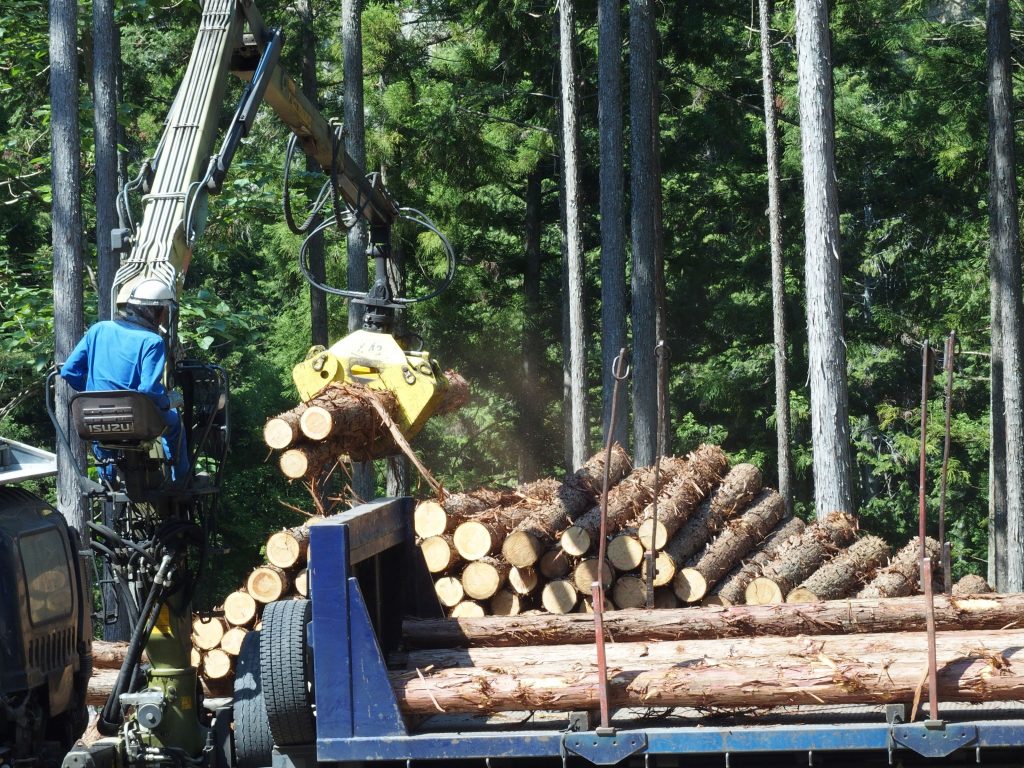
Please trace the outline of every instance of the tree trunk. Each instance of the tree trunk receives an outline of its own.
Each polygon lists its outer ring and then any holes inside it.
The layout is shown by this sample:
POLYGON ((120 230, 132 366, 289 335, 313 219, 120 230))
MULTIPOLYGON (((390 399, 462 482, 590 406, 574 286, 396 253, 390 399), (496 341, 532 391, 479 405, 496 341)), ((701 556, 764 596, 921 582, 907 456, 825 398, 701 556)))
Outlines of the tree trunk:
POLYGON ((280 450, 288 448, 301 437, 300 418, 308 406, 304 403, 269 419, 264 426, 263 435, 265 443, 270 448, 280 450))
POLYGON ((728 459, 720 447, 704 444, 688 455, 685 466, 673 483, 664 504, 657 504, 657 519, 655 520, 655 506, 650 504, 644 509, 638 528, 638 537, 646 549, 661 549, 686 521, 715 485, 719 483, 728 471, 728 459))
MULTIPOLYGON (((627 345, 626 328, 627 295, 625 282, 626 256, 625 252, 623 131, 621 79, 622 36, 619 0, 599 0, 597 9, 598 25, 598 97, 601 266, 602 432, 603 440, 608 439, 614 381, 613 364, 618 352, 627 345)), ((620 414, 611 438, 623 445, 627 439, 627 422, 620 414)))
POLYGON ((575 586, 571 580, 563 579, 555 579, 545 585, 542 591, 542 604, 545 610, 552 614, 569 614, 576 606, 579 596, 575 586))
POLYGON ((469 563, 462 572, 461 580, 465 594, 470 598, 478 600, 486 600, 493 596, 505 583, 510 569, 509 565, 494 558, 486 557, 479 560, 469 563))
POLYGON ((201 650, 206 651, 218 647, 224 635, 226 628, 223 622, 219 619, 215 618, 207 620, 197 618, 192 623, 192 639, 193 645, 201 650))
MULTIPOLYGON (((606 515, 606 533, 614 534, 641 515, 644 508, 653 500, 655 471, 653 466, 636 469, 609 491, 606 515)), ((562 549, 570 555, 581 556, 588 553, 599 539, 601 509, 599 503, 581 516, 562 534, 560 541, 562 549)), ((666 493, 674 480, 686 466, 685 460, 669 457, 662 461, 659 472, 660 492, 666 493)))
POLYGON ((840 512, 834 512, 806 529, 801 535, 790 539, 776 552, 775 559, 764 566, 763 575, 752 580, 745 590, 746 603, 751 604, 781 602, 789 592, 810 575, 838 550, 852 543, 856 535, 856 521, 850 516, 840 512))
POLYGON ((118 261, 111 247, 110 233, 118 224, 116 202, 118 186, 117 87, 117 67, 115 58, 118 48, 115 38, 119 33, 114 18, 114 0, 96 0, 93 4, 92 28, 94 135, 96 213, 97 279, 99 319, 113 318, 111 291, 118 261))
POLYGON ((541 270, 542 257, 541 242, 542 227, 541 212, 543 175, 539 169, 535 169, 527 176, 525 223, 525 256, 523 290, 524 296, 524 318, 522 352, 522 373, 517 425, 519 467, 518 474, 520 482, 535 479, 539 473, 538 449, 543 419, 543 399, 538 383, 540 379, 543 343, 542 337, 541 270))
MULTIPOLYGON (((913 699, 920 686, 921 670, 927 668, 927 648, 914 633, 825 637, 794 639, 766 638, 731 642, 727 653, 719 641, 689 641, 662 649, 652 643, 613 643, 606 646, 610 666, 609 701, 614 707, 768 707, 798 705, 903 703, 913 699)), ((469 712, 479 713, 530 709, 561 710, 597 709, 596 660, 579 652, 579 646, 499 650, 493 663, 474 660, 474 666, 416 668, 408 672, 392 673, 392 683, 402 712, 420 714, 469 712)), ((937 640, 939 694, 943 701, 1008 701, 1024 697, 1024 677, 1015 673, 1014 662, 1024 655, 1024 633, 1016 630, 941 634, 937 640)))
POLYGON ((330 446, 336 454, 347 454, 355 461, 383 457, 397 452, 393 439, 384 425, 378 412, 369 401, 374 398, 385 410, 393 420, 397 420, 398 410, 397 401, 393 393, 387 391, 369 390, 359 386, 334 384, 327 387, 309 401, 299 420, 300 429, 309 438, 330 446))
MULTIPOLYGON (((803 604, 712 606, 609 614, 603 621, 608 638, 620 643, 634 642, 831 634, 918 632, 926 630, 926 607, 920 596, 901 598, 842 600, 803 604)), ((409 645, 424 648, 471 646, 497 646, 591 644, 594 640, 594 622, 584 617, 541 615, 518 618, 514 621, 490 619, 456 622, 445 619, 405 619, 402 634, 409 645)), ((1001 629, 1012 625, 1024 610, 1024 594, 991 594, 973 598, 935 596, 935 620, 938 631, 972 631, 1001 629)))
POLYGON ((722 605, 737 605, 745 602, 744 592, 750 581, 760 575, 763 567, 774 558, 779 549, 792 537, 802 533, 805 527, 802 519, 793 517, 783 521, 758 547, 751 558, 747 562, 723 579, 712 592, 712 596, 718 598, 722 605))
POLYGON ((683 602, 698 602, 720 580, 752 549, 769 535, 785 515, 785 507, 779 494, 773 490, 765 490, 760 494, 747 511, 734 521, 686 568, 677 575, 672 585, 677 596, 683 602))
POLYGON ((1022 323, 1020 246, 1015 168, 1009 8, 1006 0, 989 0, 987 6, 988 57, 989 155, 990 266, 998 289, 1002 338, 1003 406, 1006 447, 1006 579, 1000 587, 1010 591, 1024 591, 1024 375, 1022 323))
POLYGON ((834 149, 833 91, 827 0, 796 0, 796 19, 801 139, 804 182, 805 260, 810 401, 816 512, 819 519, 833 511, 854 512, 852 484, 845 346, 842 327, 843 319, 838 202, 834 149))
POLYGON ((568 353, 570 370, 572 468, 583 466, 589 454, 586 400, 587 390, 586 353, 585 347, 586 321, 583 309, 584 301, 583 255, 579 182, 579 142, 576 63, 575 65, 575 21, 573 0, 558 0, 560 49, 560 70, 564 186, 566 218, 565 226, 570 342, 568 353))
POLYGON ((790 417, 787 360, 787 337, 785 323, 785 274, 782 241, 782 224, 780 194, 780 154, 778 144, 778 128, 770 34, 770 0, 759 0, 759 14, 763 92, 765 117, 766 155, 768 183, 768 210, 771 258, 774 354, 775 374, 775 407, 777 446, 778 490, 784 502, 788 516, 793 515, 792 484, 792 464, 790 446, 790 417))
POLYGON ((313 478, 318 476, 339 460, 339 453, 333 446, 323 443, 316 444, 306 444, 291 448, 281 454, 278 461, 281 472, 289 479, 313 478))
POLYGON ((657 182, 658 113, 654 98, 657 73, 656 38, 653 5, 649 0, 633 0, 629 7, 630 64, 629 83, 631 146, 630 178, 632 250, 631 304, 632 308, 632 359, 634 458, 638 465, 648 465, 654 462, 657 422, 657 377, 655 347, 657 342, 656 295, 658 229, 660 225, 657 215, 659 186, 657 182))
MULTIPOLYGON (((876 576, 856 594, 858 598, 885 598, 908 596, 919 590, 920 572, 920 540, 915 536, 909 543, 899 550, 886 567, 880 570, 876 576)), ((937 563, 940 552, 938 542, 928 536, 926 540, 926 556, 930 557, 933 563, 937 563)))
POLYGON ((459 555, 454 543, 453 537, 449 534, 444 534, 425 538, 420 542, 419 547, 429 573, 444 573, 458 565, 462 559, 459 555))
POLYGON ((865 536, 837 555, 816 571, 786 596, 787 602, 813 602, 839 599, 853 594, 862 584, 873 576, 876 569, 884 563, 890 554, 890 548, 883 540, 876 536, 865 536))
MULTIPOLYGON (((49 0, 49 43, 51 118, 51 160, 54 339, 54 358, 59 364, 64 362, 84 332, 83 305, 83 273, 80 156, 80 140, 78 113, 77 4, 68 0, 49 0)), ((56 448, 58 472, 56 481, 57 505, 69 525, 89 539, 85 530, 87 507, 80 493, 77 476, 85 470, 85 450, 69 417, 68 404, 72 391, 59 377, 56 382, 56 414, 61 429, 68 438, 70 447, 58 438, 56 448)))

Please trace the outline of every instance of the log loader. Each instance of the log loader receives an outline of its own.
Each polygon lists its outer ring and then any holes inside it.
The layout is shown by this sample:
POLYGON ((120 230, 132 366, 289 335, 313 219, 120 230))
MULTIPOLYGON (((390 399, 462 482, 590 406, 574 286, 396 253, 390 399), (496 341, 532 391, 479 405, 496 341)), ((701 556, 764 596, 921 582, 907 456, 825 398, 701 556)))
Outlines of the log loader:
MULTIPOLYGON (((82 391, 69 399, 67 422, 105 458, 97 479, 81 473, 78 484, 94 510, 89 526, 92 548, 106 563, 108 581, 120 589, 116 606, 104 607, 106 619, 126 610, 133 630, 123 666, 96 725, 103 738, 90 747, 78 746, 63 759, 65 768, 138 768, 156 765, 184 768, 224 768, 231 764, 230 708, 207 713, 190 655, 193 598, 207 558, 223 464, 229 443, 228 376, 220 367, 184 358, 177 336, 176 303, 206 221, 209 198, 221 190, 236 153, 265 101, 292 132, 285 173, 297 146, 318 164, 327 179, 307 222, 296 225, 286 202, 288 224, 306 237, 299 252, 300 267, 314 287, 363 305, 363 326, 327 349, 316 349, 292 371, 298 392, 306 400, 334 381, 393 391, 399 406, 398 426, 408 439, 415 435, 440 401, 447 381, 427 351, 406 348, 391 332, 398 311, 436 295, 452 280, 455 263, 449 242, 423 213, 397 205, 377 174, 366 174, 345 151, 340 127, 325 120, 281 65, 282 30, 268 28, 251 0, 207 0, 189 61, 155 153, 117 197, 120 226, 111 233, 111 243, 121 260, 112 289, 112 306, 122 309, 136 300, 135 288, 158 281, 172 311, 164 329, 168 361, 163 383, 168 392, 181 390, 181 423, 190 467, 186 477, 172 477, 166 450, 160 444, 166 424, 153 400, 139 391, 82 391), (369 225, 368 257, 375 266, 375 281, 365 293, 317 282, 306 261, 310 239, 331 226, 349 227, 360 218, 369 225), (403 296, 392 287, 392 226, 403 219, 434 231, 445 246, 447 261, 443 277, 415 296, 403 296), (220 115, 232 72, 244 82, 232 121, 222 128, 220 115), (141 191, 141 216, 132 215, 132 194, 141 191)), ((52 374, 46 401, 61 440, 69 442, 56 415, 56 374, 52 374)))

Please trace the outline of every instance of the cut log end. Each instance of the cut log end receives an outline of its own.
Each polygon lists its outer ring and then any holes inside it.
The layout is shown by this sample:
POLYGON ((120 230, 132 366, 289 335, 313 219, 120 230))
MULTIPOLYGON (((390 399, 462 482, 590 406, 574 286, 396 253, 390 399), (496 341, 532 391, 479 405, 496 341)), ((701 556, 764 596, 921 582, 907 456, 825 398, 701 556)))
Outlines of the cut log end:
POLYGON ((545 610, 551 613, 564 614, 571 612, 576 605, 579 596, 575 586, 572 582, 564 579, 558 579, 550 582, 545 586, 542 592, 542 604, 545 610))
POLYGON ((286 574, 280 569, 274 566, 267 565, 256 568, 250 574, 246 582, 246 590, 256 601, 265 604, 281 599, 285 594, 289 586, 289 580, 286 574))
POLYGON ((611 539, 607 547, 607 558, 618 571, 623 572, 631 571, 638 567, 643 560, 644 548, 637 537, 631 534, 620 534, 611 539))
POLYGON ((577 556, 583 556, 590 550, 591 544, 591 537, 587 530, 579 526, 574 525, 567 529, 561 536, 560 540, 562 549, 570 555, 577 556))
POLYGON ((417 536, 423 539, 441 535, 447 531, 449 523, 449 517, 442 505, 433 500, 425 500, 418 503, 414 512, 414 530, 417 536))
POLYGON ((526 531, 513 531, 506 538, 502 546, 502 555, 509 564, 516 567, 527 567, 532 566, 537 562, 544 552, 544 547, 537 537, 526 531))
POLYGON ((554 548, 546 552, 541 558, 538 564, 538 569, 543 576, 548 579, 556 579, 564 577, 570 572, 572 567, 568 557, 562 549, 554 548))
POLYGON ((518 594, 507 589, 501 589, 491 598, 490 607, 492 615, 501 616, 513 616, 521 614, 523 610, 524 604, 523 598, 518 594))
POLYGON ((242 642, 249 630, 241 627, 233 627, 225 632, 220 644, 220 648, 231 656, 237 656, 240 652, 242 642))
POLYGON ((462 601, 465 595, 461 581, 455 577, 448 576, 438 579, 435 583, 435 592, 441 604, 446 607, 451 608, 455 606, 462 601))
POLYGON ((442 573, 454 565, 459 559, 452 543, 447 537, 438 535, 423 539, 419 546, 429 573, 442 573))
POLYGON ((493 596, 504 584, 509 571, 509 566, 492 558, 488 558, 472 562, 463 570, 461 581, 466 595, 472 599, 485 600, 493 596))
POLYGON ((299 431, 296 424, 290 423, 283 418, 279 417, 271 418, 265 425, 263 432, 265 444, 269 447, 276 450, 281 450, 286 448, 292 444, 299 436, 299 431))
MULTIPOLYGON (((573 581, 578 591, 583 595, 590 595, 592 591, 592 585, 598 578, 598 567, 596 558, 590 558, 580 562, 573 571, 573 581)), ((614 580, 614 572, 609 563, 605 562, 601 571, 602 586, 608 591, 614 580)))
POLYGON ((797 587, 790 592, 786 597, 786 603, 812 603, 819 602, 819 598, 811 590, 801 587, 797 587))
POLYGON ((468 561, 478 560, 488 555, 495 547, 491 532, 485 525, 476 521, 468 521, 459 525, 456 529, 453 537, 456 548, 461 556, 468 561))
POLYGON ((297 573, 293 581, 293 585, 297 594, 303 597, 309 597, 309 590, 308 571, 304 568, 297 573))
POLYGON ((645 519, 641 523, 637 531, 637 535, 644 548, 648 550, 654 548, 660 550, 664 548, 668 541, 668 530, 663 521, 659 520, 656 525, 653 519, 645 519), (656 529, 656 535, 653 533, 656 529))
POLYGON ((782 604, 784 597, 780 588, 773 580, 765 577, 757 577, 750 582, 747 586, 744 593, 746 605, 754 605, 782 604))
POLYGON ((225 631, 224 623, 219 619, 215 618, 207 620, 200 618, 196 618, 192 624, 192 632, 193 644, 198 648, 204 651, 207 651, 217 647, 220 643, 225 631))
POLYGON ((539 585, 539 578, 537 572, 532 568, 515 567, 510 569, 508 576, 508 585, 517 595, 526 595, 532 592, 539 585))
POLYGON ((221 680, 230 676, 233 667, 231 655, 221 649, 218 648, 209 650, 204 656, 202 663, 202 675, 209 680, 221 680))
POLYGON ((614 604, 622 609, 641 608, 646 607, 646 584, 638 577, 625 575, 617 579, 611 594, 614 604))
POLYGON ((462 601, 453 607, 450 615, 454 618, 481 618, 487 614, 482 605, 473 601, 462 601))
POLYGON ((705 578, 700 572, 693 568, 684 568, 675 574, 673 581, 673 590, 680 601, 687 603, 697 603, 706 595, 708 586, 705 578))
POLYGON ((248 626, 255 618, 257 614, 257 602, 246 592, 240 590, 230 594, 225 598, 223 606, 225 619, 233 626, 248 626))
POLYGON ((283 569, 292 568, 305 559, 308 541, 308 529, 300 528, 280 531, 273 534, 268 538, 266 545, 266 559, 270 564, 283 569))
POLYGON ((300 416, 299 425, 303 434, 310 439, 317 441, 327 438, 330 434, 334 425, 334 420, 330 411, 321 406, 310 406, 300 416))

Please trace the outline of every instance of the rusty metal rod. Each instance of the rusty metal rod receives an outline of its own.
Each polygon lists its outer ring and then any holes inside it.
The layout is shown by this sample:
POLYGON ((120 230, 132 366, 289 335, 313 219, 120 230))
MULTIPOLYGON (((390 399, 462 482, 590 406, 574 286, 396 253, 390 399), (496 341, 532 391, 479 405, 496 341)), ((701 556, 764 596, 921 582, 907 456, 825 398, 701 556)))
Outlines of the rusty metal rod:
POLYGON ((952 330, 946 340, 943 365, 945 374, 945 425, 943 458, 940 479, 940 499, 938 516, 939 532, 939 540, 941 556, 941 566, 943 570, 944 591, 947 595, 951 593, 951 566, 949 554, 949 545, 946 539, 945 514, 946 507, 948 470, 951 448, 951 427, 952 393, 954 370, 955 352, 957 340, 956 332, 952 330))
POLYGON ((932 721, 938 721, 938 695, 937 672, 936 637, 933 588, 932 587, 932 567, 931 558, 926 557, 921 560, 921 578, 924 591, 926 614, 926 626, 928 649, 929 716, 932 721))
POLYGON ((930 341, 924 340, 922 347, 923 356, 922 367, 921 396, 920 454, 919 459, 919 527, 920 559, 924 559, 926 555, 925 543, 926 531, 926 447, 927 425, 927 402, 930 366, 930 341))

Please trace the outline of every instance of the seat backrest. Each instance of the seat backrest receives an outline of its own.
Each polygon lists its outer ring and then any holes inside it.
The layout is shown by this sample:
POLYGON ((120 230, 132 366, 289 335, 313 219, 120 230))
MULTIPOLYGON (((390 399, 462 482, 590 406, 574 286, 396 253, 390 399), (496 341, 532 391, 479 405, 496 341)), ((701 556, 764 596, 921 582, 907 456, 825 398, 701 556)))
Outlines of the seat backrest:
POLYGON ((130 390, 83 392, 73 395, 70 405, 77 434, 83 439, 100 441, 104 443, 127 443, 151 441, 160 436, 166 425, 158 407, 146 394, 130 390))

